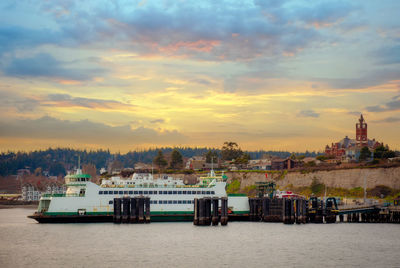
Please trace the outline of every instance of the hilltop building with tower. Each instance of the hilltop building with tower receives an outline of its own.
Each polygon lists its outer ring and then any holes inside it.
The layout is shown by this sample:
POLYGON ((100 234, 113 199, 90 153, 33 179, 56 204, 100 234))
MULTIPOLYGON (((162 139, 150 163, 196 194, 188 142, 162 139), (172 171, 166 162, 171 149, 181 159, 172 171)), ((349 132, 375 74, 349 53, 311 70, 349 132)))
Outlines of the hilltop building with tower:
POLYGON ((362 114, 356 124, 356 138, 352 139, 347 136, 341 140, 335 143, 332 143, 331 146, 326 145, 325 150, 325 155, 340 161, 345 162, 358 161, 360 154, 361 149, 364 147, 368 147, 370 151, 373 151, 379 146, 383 144, 373 139, 368 139, 368 126, 362 114))

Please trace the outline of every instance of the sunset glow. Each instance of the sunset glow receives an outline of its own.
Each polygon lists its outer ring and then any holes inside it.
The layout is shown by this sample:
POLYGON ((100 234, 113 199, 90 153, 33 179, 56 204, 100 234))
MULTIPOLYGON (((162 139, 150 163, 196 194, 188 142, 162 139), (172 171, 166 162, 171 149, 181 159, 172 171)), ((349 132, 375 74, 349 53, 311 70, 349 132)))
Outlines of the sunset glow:
POLYGON ((245 150, 261 149, 298 151, 313 150, 322 151, 326 145, 345 136, 355 137, 355 124, 361 112, 368 123, 369 137, 384 142, 394 149, 400 149, 400 23, 397 13, 400 9, 399 1, 153 1, 19 1, 3 0, 0 5, 0 150, 27 150, 51 147, 102 148, 123 152, 136 149, 160 146, 196 146, 219 147, 227 140, 235 141, 245 150))

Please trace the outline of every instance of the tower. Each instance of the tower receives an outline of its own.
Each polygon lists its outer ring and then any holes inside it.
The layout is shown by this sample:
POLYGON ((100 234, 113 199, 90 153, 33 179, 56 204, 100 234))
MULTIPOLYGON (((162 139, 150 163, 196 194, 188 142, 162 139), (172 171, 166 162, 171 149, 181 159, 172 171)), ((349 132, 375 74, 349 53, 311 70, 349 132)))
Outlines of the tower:
POLYGON ((356 145, 360 147, 368 146, 367 128, 367 124, 364 119, 362 113, 359 120, 359 123, 356 123, 356 145))

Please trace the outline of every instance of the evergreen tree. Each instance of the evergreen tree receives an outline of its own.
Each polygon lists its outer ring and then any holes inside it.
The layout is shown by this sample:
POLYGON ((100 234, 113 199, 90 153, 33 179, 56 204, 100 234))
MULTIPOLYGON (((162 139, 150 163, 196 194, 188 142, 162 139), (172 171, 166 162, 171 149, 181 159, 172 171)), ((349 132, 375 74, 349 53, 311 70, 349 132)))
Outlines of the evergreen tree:
POLYGON ((181 169, 183 166, 183 158, 181 153, 176 149, 174 149, 171 154, 171 160, 170 167, 173 169, 181 169))
POLYGON ((218 153, 216 151, 210 150, 206 153, 205 158, 206 156, 206 163, 212 163, 210 162, 217 163, 218 161, 218 153))
POLYGON ((166 161, 164 156, 162 150, 158 150, 157 156, 153 159, 153 162, 158 166, 160 170, 167 166, 168 165, 167 161, 166 161))
POLYGON ((360 152, 359 160, 364 161, 371 157, 371 153, 367 146, 366 146, 362 148, 360 152))

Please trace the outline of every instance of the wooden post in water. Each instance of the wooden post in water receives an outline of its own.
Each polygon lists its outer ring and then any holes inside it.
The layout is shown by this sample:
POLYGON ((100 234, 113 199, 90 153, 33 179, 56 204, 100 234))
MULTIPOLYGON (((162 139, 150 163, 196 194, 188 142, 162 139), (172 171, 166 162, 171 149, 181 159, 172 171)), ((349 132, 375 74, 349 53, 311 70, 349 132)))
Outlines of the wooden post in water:
POLYGON ((121 223, 121 198, 114 198, 113 203, 114 207, 114 211, 113 218, 114 223, 121 223))
POLYGON ((130 201, 131 205, 130 220, 129 218, 130 223, 136 223, 138 219, 137 216, 137 199, 132 197, 130 201))
POLYGON ((122 223, 129 223, 130 207, 130 198, 126 197, 125 196, 122 200, 122 223))
POLYGON ((212 200, 212 225, 216 226, 216 224, 217 226, 219 222, 218 207, 219 199, 215 197, 212 200))
POLYGON ((144 204, 145 202, 145 221, 146 223, 150 223, 151 219, 150 214, 150 197, 145 197, 144 204))
POLYGON ((228 223, 228 198, 226 197, 222 197, 221 200, 221 224, 222 226, 226 226, 228 223))
POLYGON ((144 199, 143 197, 139 197, 138 200, 138 222, 140 223, 144 223, 144 199))
POLYGON ((204 224, 205 226, 205 200, 202 198, 198 200, 199 202, 199 225, 203 226, 204 224))
POLYGON ((199 225, 199 202, 198 198, 194 198, 194 213, 193 224, 195 225, 199 225))

